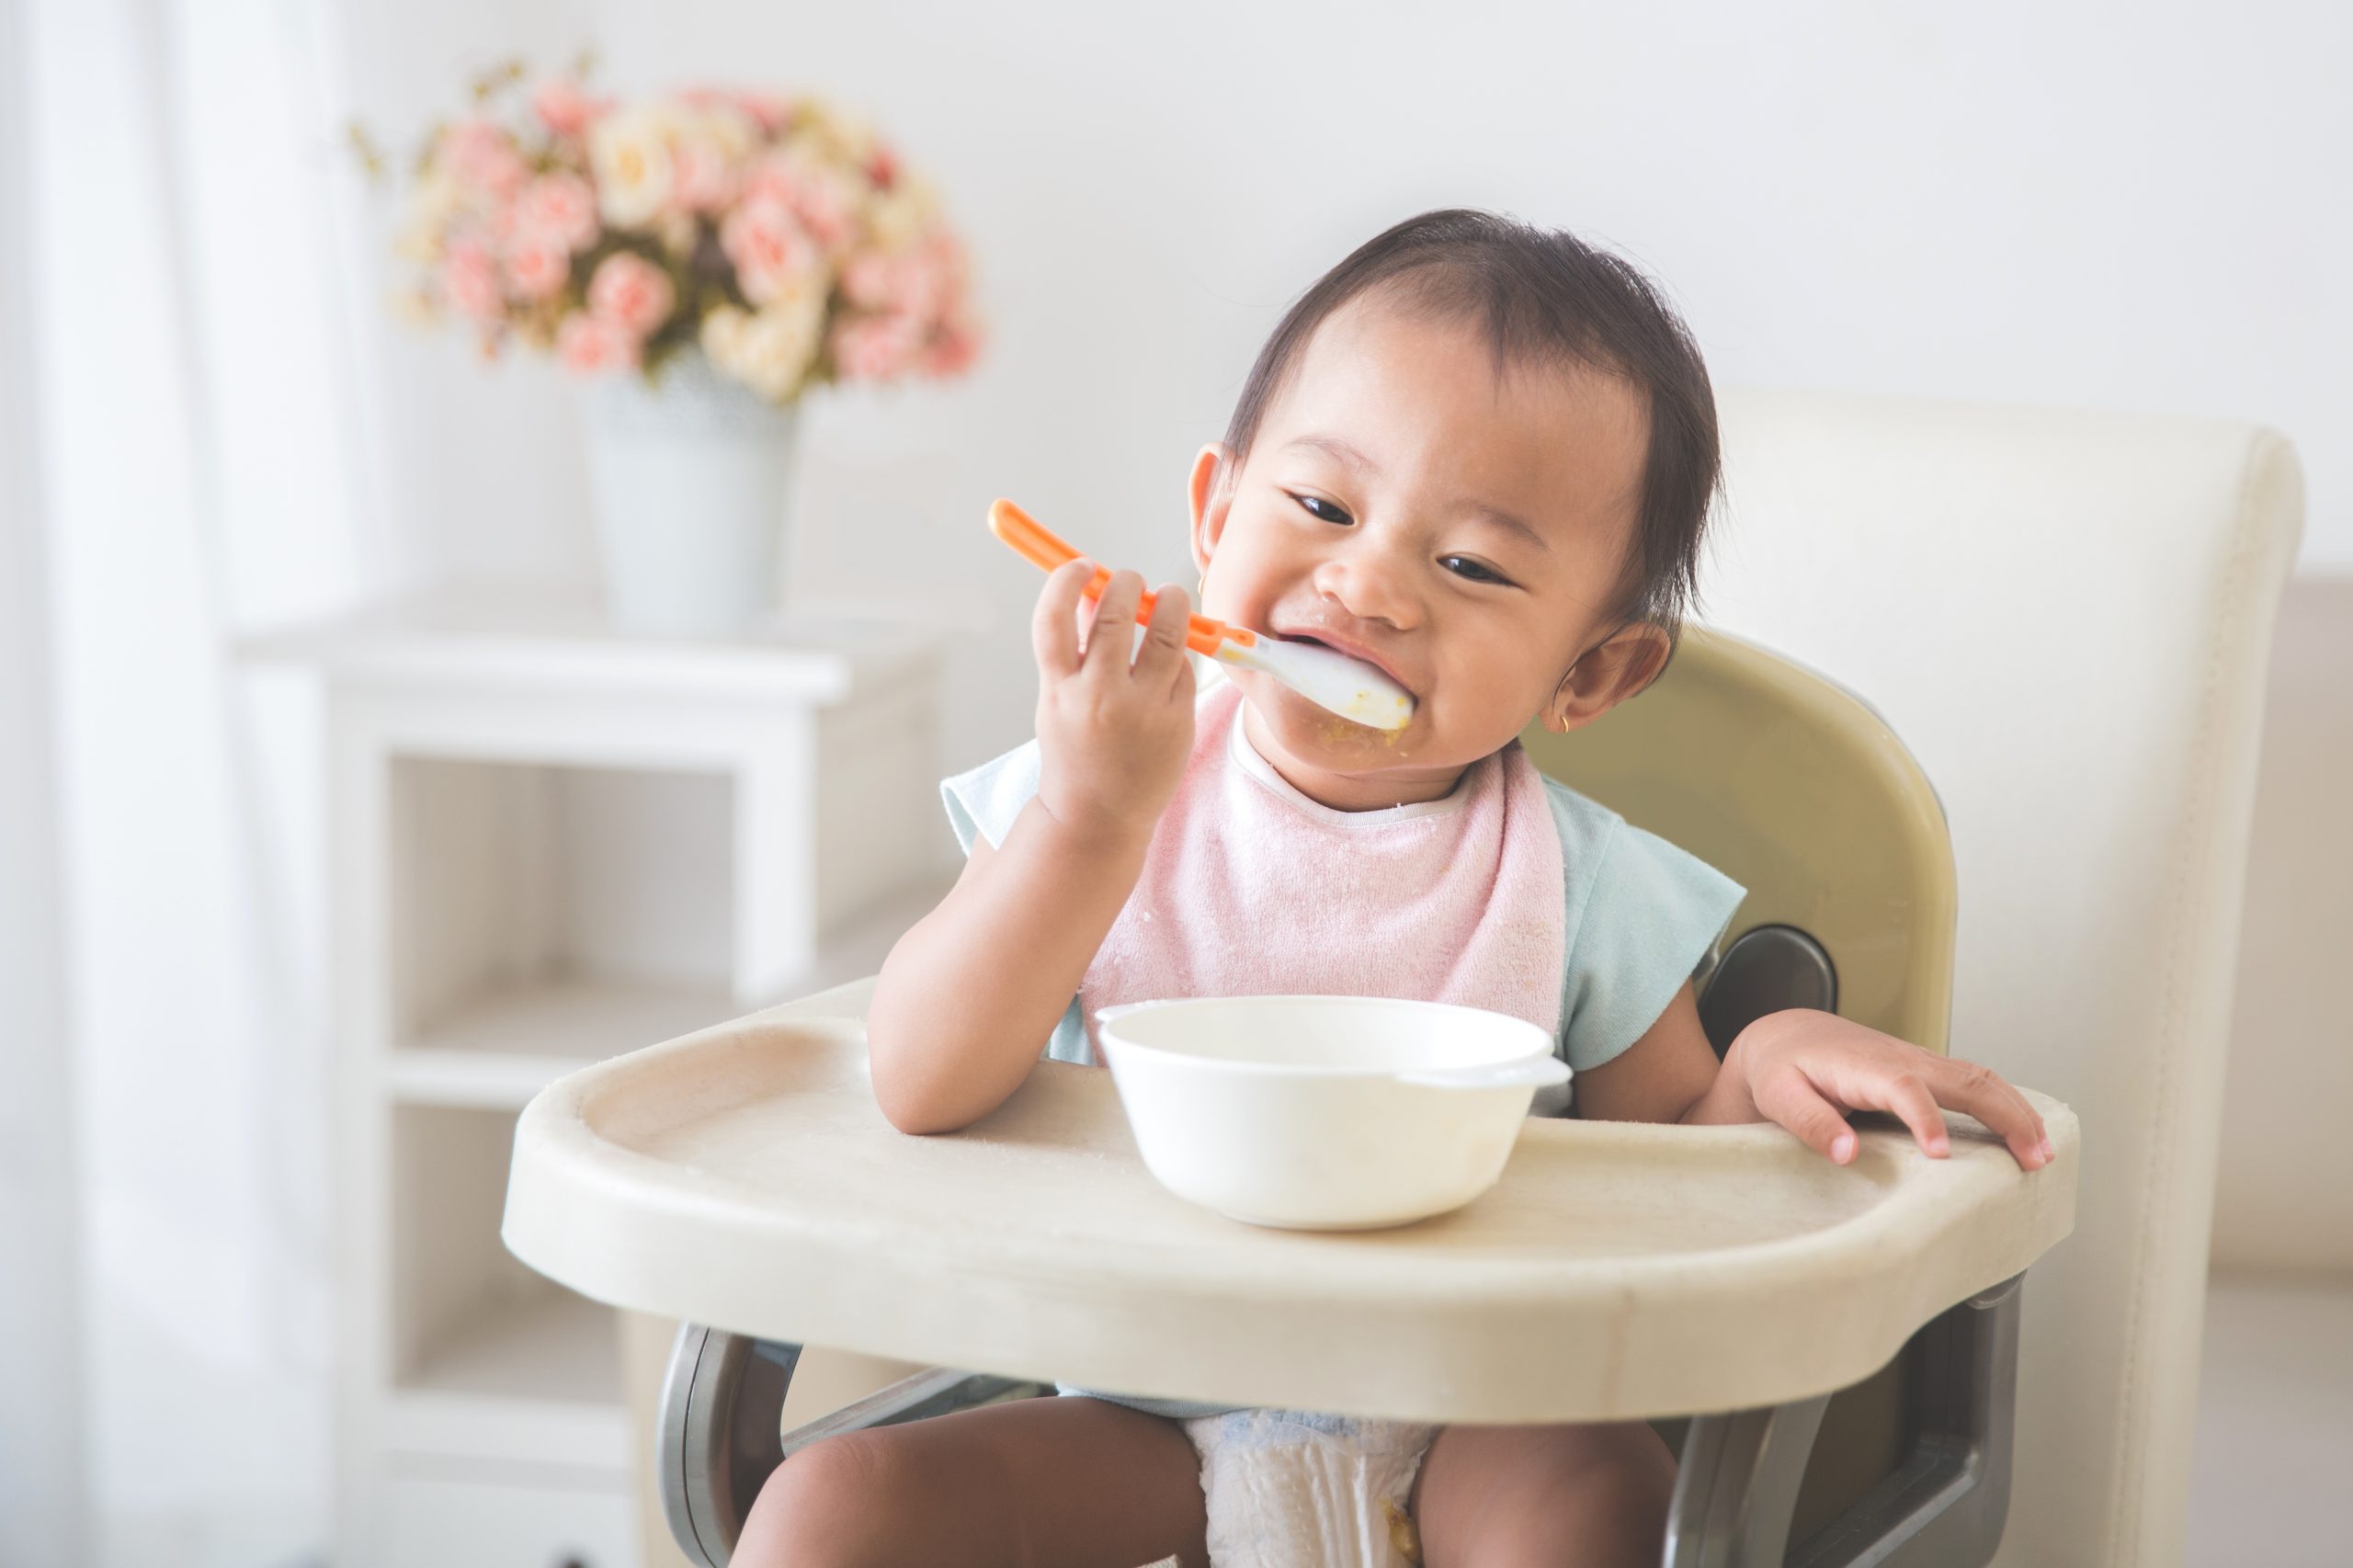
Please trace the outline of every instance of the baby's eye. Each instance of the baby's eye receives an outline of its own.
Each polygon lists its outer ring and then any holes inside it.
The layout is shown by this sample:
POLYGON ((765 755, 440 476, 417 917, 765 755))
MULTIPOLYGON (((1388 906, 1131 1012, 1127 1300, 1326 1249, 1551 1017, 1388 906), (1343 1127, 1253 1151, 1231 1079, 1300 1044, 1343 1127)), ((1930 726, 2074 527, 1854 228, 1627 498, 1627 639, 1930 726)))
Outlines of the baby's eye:
POLYGON ((1485 584, 1509 585, 1509 580, 1476 560, 1459 555, 1449 555, 1438 559, 1441 565, 1470 581, 1485 584))
POLYGON ((1340 526, 1352 526, 1353 519, 1343 510, 1333 503, 1317 496, 1294 494, 1293 498, 1313 517, 1340 526))

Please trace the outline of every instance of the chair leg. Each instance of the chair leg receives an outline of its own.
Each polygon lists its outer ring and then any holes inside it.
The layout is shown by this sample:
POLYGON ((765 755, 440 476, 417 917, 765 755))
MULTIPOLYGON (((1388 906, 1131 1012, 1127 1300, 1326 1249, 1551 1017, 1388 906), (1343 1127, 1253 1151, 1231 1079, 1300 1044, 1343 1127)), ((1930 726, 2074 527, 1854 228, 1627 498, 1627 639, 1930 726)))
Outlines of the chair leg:
POLYGON ((1903 1353, 1911 1365, 1919 1424, 1904 1463, 1844 1514, 1801 1542, 1789 1543, 1791 1514, 1828 1395, 1774 1407, 1694 1417, 1687 1430, 1671 1508, 1664 1562, 1667 1568, 1983 1568, 1994 1556, 2005 1525, 2010 1483, 2021 1274, 1949 1309, 1915 1335, 1903 1353))
POLYGON ((661 1493, 666 1523, 679 1547, 698 1568, 726 1568, 755 1496, 784 1456, 779 1420, 800 1347, 682 1323, 665 1375, 658 1419, 661 1493))
POLYGON ((726 1568, 753 1503, 768 1476, 790 1454, 833 1435, 934 1416, 1001 1400, 1051 1392, 1034 1381, 941 1369, 924 1370, 788 1433, 780 1432, 781 1415, 801 1347, 689 1324, 681 1325, 665 1377, 658 1420, 661 1496, 668 1530, 696 1568, 726 1568))
POLYGON ((1671 1504, 1663 1562, 1666 1568, 1779 1568, 1800 1485, 1829 1395, 1824 1394, 1776 1406, 1693 1417, 1687 1432, 1671 1504))
POLYGON ((1841 1515, 1790 1551, 1790 1568, 1982 1568, 1993 1560, 2004 1532, 2012 1478, 2018 1347, 2023 1282, 2021 1273, 1949 1309, 1920 1332, 1908 1346, 1918 1424, 1906 1458, 1897 1470, 1841 1515))

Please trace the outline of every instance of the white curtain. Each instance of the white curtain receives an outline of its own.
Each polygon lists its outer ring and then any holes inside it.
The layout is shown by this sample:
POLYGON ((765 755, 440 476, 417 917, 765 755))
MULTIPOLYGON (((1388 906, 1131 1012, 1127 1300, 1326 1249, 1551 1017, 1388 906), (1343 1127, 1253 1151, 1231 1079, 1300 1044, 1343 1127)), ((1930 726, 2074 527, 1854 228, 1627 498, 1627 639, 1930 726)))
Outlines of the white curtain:
MULTIPOLYGON (((271 1566, 319 1560, 326 1536, 331 1460, 329 1260, 315 721, 298 688, 259 687, 235 666, 239 631, 335 607, 371 584, 355 453, 367 448, 339 236, 349 232, 326 6, 238 0, 18 0, 25 92, 1 95, 24 122, 31 179, 24 228, 33 276, 31 372, 52 631, 58 852, 67 914, 63 1012, 70 1018, 82 1263, 78 1399, 91 1506, 87 1548, 23 1561, 271 1566)), ((31 1439, 76 1448, 70 1420, 43 1436, 28 1431, 9 1381, 0 1466, 31 1439)), ((9 665, 28 623, 6 614, 9 665)))
POLYGON ((85 1556, 75 1193, 56 816, 47 565, 40 528, 28 302, 28 162, 25 154, 22 37, 13 0, 0 0, 0 1564, 75 1563, 85 1556))

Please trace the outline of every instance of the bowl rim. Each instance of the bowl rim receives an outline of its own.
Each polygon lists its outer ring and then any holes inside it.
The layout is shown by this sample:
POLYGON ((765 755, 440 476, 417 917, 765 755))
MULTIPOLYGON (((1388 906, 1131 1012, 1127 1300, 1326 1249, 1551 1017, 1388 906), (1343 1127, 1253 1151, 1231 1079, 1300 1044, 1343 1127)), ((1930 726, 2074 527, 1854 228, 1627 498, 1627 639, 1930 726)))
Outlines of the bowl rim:
POLYGON ((1114 1005, 1095 1010, 1093 1016, 1108 1063, 1110 1048, 1145 1053, 1163 1059, 1248 1074, 1392 1079, 1409 1068, 1271 1062, 1208 1056, 1120 1037, 1116 1034, 1117 1022, 1133 1013, 1191 1006, 1211 1006, 1243 1003, 1282 1006, 1346 1004, 1390 1008, 1474 1014, 1503 1021, 1515 1028, 1528 1031, 1542 1042, 1541 1048, 1474 1064, 1483 1067, 1506 1065, 1532 1057, 1559 1057, 1556 1038, 1525 1017, 1469 1005, 1404 998, 1316 994, 1275 994, 1152 999, 1114 1005))

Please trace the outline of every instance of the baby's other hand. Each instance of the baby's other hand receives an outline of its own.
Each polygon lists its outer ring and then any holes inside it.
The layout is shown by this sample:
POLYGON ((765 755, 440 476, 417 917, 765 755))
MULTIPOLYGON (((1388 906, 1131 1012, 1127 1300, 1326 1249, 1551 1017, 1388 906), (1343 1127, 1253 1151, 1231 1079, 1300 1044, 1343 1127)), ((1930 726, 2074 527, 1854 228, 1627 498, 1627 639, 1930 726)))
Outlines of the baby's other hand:
POLYGON ((1113 573, 1082 639, 1079 611, 1096 564, 1081 558, 1052 572, 1037 605, 1032 636, 1040 676, 1036 727, 1041 752, 1040 802, 1058 822, 1081 833, 1149 834, 1176 787, 1192 747, 1195 680, 1185 645, 1190 605, 1187 592, 1172 584, 1160 588, 1140 647, 1134 631, 1143 584, 1137 573, 1113 573))
POLYGON ((1933 1158, 1949 1154, 1949 1138, 1939 1106, 1967 1113, 2003 1138, 2022 1169, 2038 1170, 2053 1157, 2041 1119, 2025 1096, 1991 1070, 1978 1064, 1945 1057, 1835 1015, 1812 1009, 1793 1009, 1762 1017, 1733 1042, 1739 1055, 1751 1098, 1761 1115, 1784 1126, 1836 1164, 1850 1162, 1859 1148, 1858 1136, 1843 1119, 1847 1110, 1866 1109, 1892 1112, 1909 1127, 1922 1149, 1933 1158))

